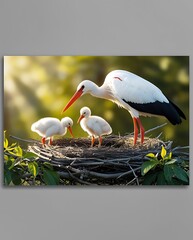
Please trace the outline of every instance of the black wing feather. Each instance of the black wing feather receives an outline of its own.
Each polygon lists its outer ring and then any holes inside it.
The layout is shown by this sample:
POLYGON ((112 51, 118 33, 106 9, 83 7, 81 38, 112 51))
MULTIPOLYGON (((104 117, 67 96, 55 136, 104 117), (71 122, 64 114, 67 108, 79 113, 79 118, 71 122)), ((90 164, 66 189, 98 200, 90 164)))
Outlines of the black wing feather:
POLYGON ((139 111, 140 112, 156 115, 163 116, 167 118, 173 125, 179 124, 182 122, 181 117, 185 119, 186 119, 185 115, 184 114, 174 103, 169 100, 168 99, 169 103, 156 101, 155 102, 142 104, 130 102, 123 99, 124 103, 125 102, 133 108, 139 111))

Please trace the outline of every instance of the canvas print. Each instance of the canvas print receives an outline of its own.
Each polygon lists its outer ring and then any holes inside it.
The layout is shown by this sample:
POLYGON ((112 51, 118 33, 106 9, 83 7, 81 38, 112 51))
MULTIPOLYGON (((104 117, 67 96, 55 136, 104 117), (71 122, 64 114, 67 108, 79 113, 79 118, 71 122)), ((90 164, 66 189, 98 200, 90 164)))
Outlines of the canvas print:
POLYGON ((102 186, 189 185, 189 56, 183 56, 4 56, 4 186, 9 187, 21 186, 25 187, 38 186, 102 186))

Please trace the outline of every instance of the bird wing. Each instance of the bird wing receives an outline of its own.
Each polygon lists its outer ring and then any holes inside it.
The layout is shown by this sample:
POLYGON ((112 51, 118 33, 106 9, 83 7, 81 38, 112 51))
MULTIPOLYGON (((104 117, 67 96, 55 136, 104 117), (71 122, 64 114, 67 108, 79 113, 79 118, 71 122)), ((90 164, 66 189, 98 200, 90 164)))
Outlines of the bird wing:
POLYGON ((155 115, 161 116, 165 116, 173 125, 181 123, 181 117, 185 119, 186 118, 184 114, 176 105, 166 98, 160 89, 151 83, 144 79, 132 73, 122 70, 117 70, 110 72, 107 76, 105 80, 105 84, 111 88, 112 94, 114 97, 113 101, 117 103, 118 105, 127 109, 131 113, 132 117, 138 117, 139 115, 148 116, 155 115))
POLYGON ((117 71, 113 71, 109 78, 108 82, 111 86, 113 93, 113 94, 117 99, 119 101, 124 100, 127 102, 139 103, 140 104, 155 102, 156 101, 169 103, 167 99, 163 94, 160 89, 153 84, 142 78, 132 73, 126 71, 116 70, 117 71))
POLYGON ((45 117, 47 118, 43 118, 32 124, 31 129, 32 131, 37 132, 40 136, 44 136, 46 134, 47 128, 48 130, 51 126, 55 125, 59 125, 60 123, 60 121, 58 119, 50 117, 45 117))
POLYGON ((47 138, 55 135, 60 135, 62 127, 61 128, 61 124, 54 124, 56 125, 51 125, 47 130, 45 134, 46 139, 47 138))
POLYGON ((110 126, 107 121, 102 118, 98 116, 90 116, 87 122, 87 125, 88 129, 94 133, 95 134, 93 135, 100 136, 104 134, 109 134, 113 131, 112 130, 110 126))

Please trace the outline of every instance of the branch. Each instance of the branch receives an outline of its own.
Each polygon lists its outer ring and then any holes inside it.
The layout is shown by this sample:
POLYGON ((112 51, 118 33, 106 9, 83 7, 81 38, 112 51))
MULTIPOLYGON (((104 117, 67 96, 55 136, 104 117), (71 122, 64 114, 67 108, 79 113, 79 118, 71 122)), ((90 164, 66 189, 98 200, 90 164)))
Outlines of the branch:
POLYGON ((166 125, 167 125, 167 123, 163 123, 165 124, 160 125, 146 131, 145 130, 145 134, 160 128, 166 125))
POLYGON ((24 139, 11 135, 10 136, 11 138, 16 139, 20 141, 32 143, 39 143, 39 141, 35 140, 31 139, 33 140, 27 139, 29 140, 24 139))

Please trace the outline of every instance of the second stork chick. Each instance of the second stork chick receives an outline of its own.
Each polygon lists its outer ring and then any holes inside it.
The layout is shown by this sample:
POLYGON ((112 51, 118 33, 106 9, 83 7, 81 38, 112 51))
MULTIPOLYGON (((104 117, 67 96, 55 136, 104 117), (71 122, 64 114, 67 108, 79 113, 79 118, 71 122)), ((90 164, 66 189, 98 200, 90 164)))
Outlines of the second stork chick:
POLYGON ((108 135, 112 133, 112 129, 108 122, 102 118, 98 116, 91 116, 91 110, 87 107, 82 107, 80 111, 80 116, 78 120, 78 124, 80 121, 80 124, 83 130, 89 134, 92 138, 91 143, 91 147, 93 147, 95 140, 96 137, 100 138, 99 139, 99 143, 98 147, 100 147, 102 143, 102 136, 104 135, 108 135))

